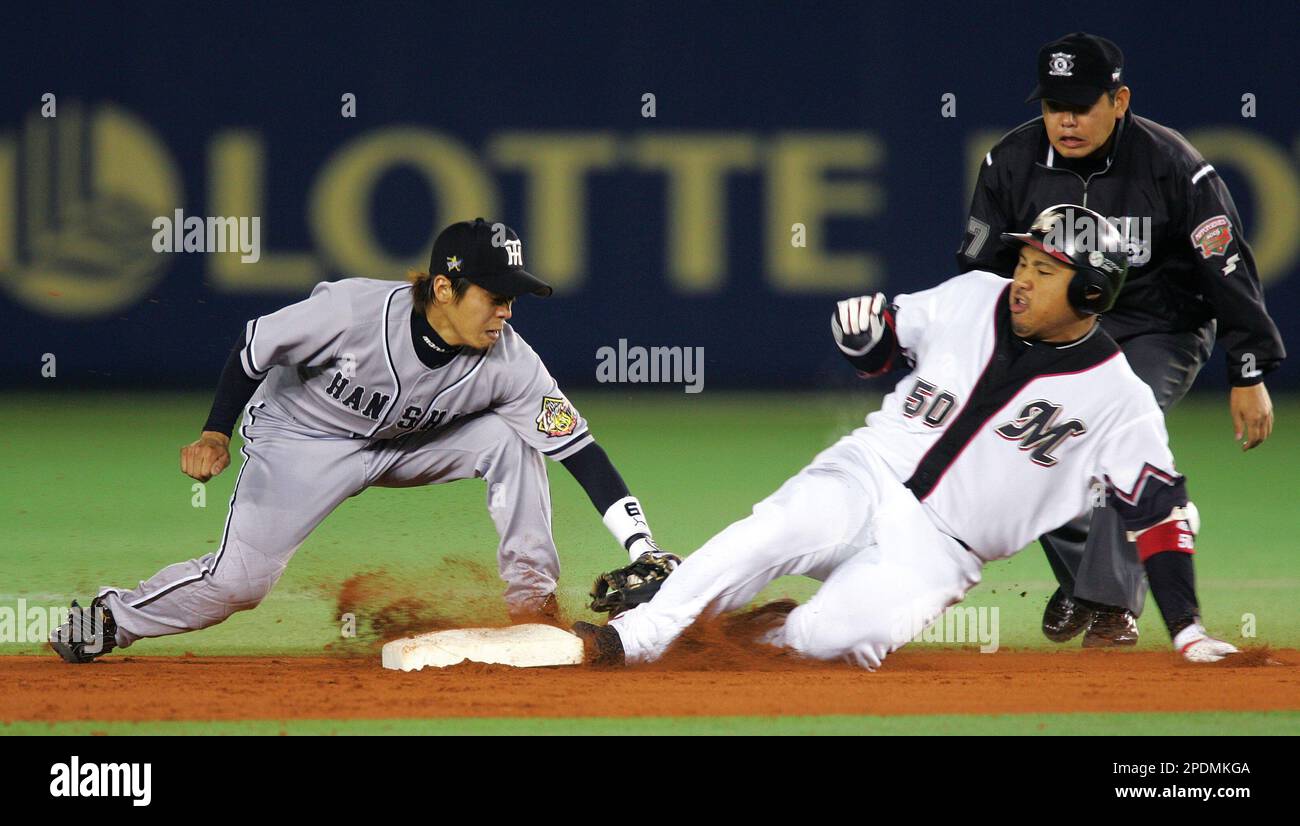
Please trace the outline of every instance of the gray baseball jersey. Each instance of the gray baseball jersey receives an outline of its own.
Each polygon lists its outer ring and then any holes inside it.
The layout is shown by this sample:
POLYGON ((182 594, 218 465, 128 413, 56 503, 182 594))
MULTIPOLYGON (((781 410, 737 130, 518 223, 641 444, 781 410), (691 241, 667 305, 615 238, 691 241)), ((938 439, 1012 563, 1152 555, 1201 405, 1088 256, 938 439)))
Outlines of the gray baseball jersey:
POLYGON ((248 322, 240 361, 249 378, 264 379, 245 409, 241 465, 219 550, 163 569, 134 589, 105 588, 100 592, 118 624, 117 644, 207 627, 258 604, 273 586, 302 542, 337 505, 371 486, 407 487, 480 477, 487 482, 487 507, 499 535, 498 566, 512 611, 533 610, 555 591, 560 566, 551 530, 551 506, 543 455, 561 461, 593 441, 585 421, 560 390, 536 353, 506 324, 499 340, 487 350, 467 350, 432 370, 413 351, 411 286, 367 278, 319 284, 308 299, 248 322))
POLYGON ((467 351, 437 371, 426 368, 412 348, 409 319, 413 308, 411 287, 382 280, 357 278, 318 284, 308 299, 248 322, 241 362, 249 377, 266 379, 253 398, 294 421, 309 435, 389 439, 448 425, 467 415, 492 408, 527 442, 552 460, 564 459, 591 441, 586 422, 560 390, 536 352, 506 323, 500 340, 486 351, 467 351))

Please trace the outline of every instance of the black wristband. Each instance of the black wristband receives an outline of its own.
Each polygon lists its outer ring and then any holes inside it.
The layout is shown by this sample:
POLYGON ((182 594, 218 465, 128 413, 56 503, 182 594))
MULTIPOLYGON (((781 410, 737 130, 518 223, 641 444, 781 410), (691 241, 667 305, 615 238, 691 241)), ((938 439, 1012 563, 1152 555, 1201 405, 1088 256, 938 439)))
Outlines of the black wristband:
POLYGON ((887 372, 895 366, 898 352, 898 343, 893 321, 892 308, 885 313, 885 324, 881 338, 870 350, 859 356, 853 356, 840 351, 844 358, 859 371, 873 376, 887 372))

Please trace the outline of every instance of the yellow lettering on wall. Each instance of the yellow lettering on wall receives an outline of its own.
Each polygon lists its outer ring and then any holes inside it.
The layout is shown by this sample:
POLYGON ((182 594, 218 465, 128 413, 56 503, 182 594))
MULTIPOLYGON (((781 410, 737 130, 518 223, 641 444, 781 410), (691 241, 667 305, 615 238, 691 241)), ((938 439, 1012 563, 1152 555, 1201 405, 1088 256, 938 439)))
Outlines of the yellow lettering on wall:
POLYGON ((0 231, 0 284, 9 281, 10 272, 16 264, 18 237, 15 218, 18 214, 18 194, 16 168, 16 148, 13 139, 7 134, 0 138, 0 200, 0 231))
POLYGON ((430 250, 437 231, 455 221, 495 215, 497 198, 494 183, 482 168, 477 157, 457 140, 432 130, 403 127, 379 130, 349 143, 330 158, 309 194, 309 221, 316 243, 342 275, 402 279, 408 266, 424 267, 428 259, 398 260, 381 248, 372 230, 370 203, 373 188, 383 173, 396 166, 407 166, 423 176, 431 188, 438 211, 423 249, 430 250))
POLYGON ((726 268, 726 253, 728 249, 726 179, 728 172, 753 169, 758 161, 759 145, 756 139, 742 135, 710 135, 698 133, 675 133, 668 135, 650 135, 639 138, 632 146, 633 161, 643 169, 663 169, 668 177, 667 231, 668 235, 668 275, 671 283, 686 292, 707 292, 717 290, 722 284, 726 268))
POLYGON ((34 252, 37 258, 45 258, 46 239, 54 235, 48 226, 52 193, 54 172, 50 158, 50 146, 57 123, 40 118, 36 112, 30 112, 27 117, 23 137, 24 170, 27 188, 25 199, 25 236, 27 244, 34 252))
POLYGON ((862 180, 826 180, 826 172, 865 172, 879 166, 884 154, 883 143, 871 135, 845 133, 790 133, 779 136, 771 149, 768 162, 767 201, 767 278, 774 287, 789 292, 859 292, 880 282, 884 270, 879 256, 867 252, 837 253, 827 252, 824 221, 830 217, 856 216, 864 219, 882 212, 885 195, 879 186, 862 180), (804 223, 808 228, 806 248, 792 246, 790 228, 794 223, 804 223))
POLYGON ((57 222, 59 228, 75 224, 86 216, 86 199, 82 190, 81 174, 82 170, 81 156, 85 149, 79 139, 67 140, 63 136, 84 135, 84 124, 83 109, 79 102, 73 101, 64 105, 62 114, 58 116, 59 138, 55 158, 55 178, 52 188, 57 210, 57 222))
POLYGON ((579 283, 586 270, 588 246, 585 235, 588 224, 585 177, 589 171, 612 167, 617 157, 617 139, 610 133, 504 132, 489 143, 488 154, 499 165, 508 169, 521 169, 528 176, 527 209, 528 236, 523 239, 528 268, 558 288, 572 287, 579 283))
POLYGON ((149 228, 155 216, 168 214, 183 201, 179 172, 165 147, 150 127, 128 112, 108 103, 95 108, 88 120, 77 101, 64 102, 59 118, 43 119, 35 111, 27 118, 22 136, 22 170, 13 168, 15 143, 6 142, 6 180, 1 183, 11 198, 21 193, 26 220, 17 223, 18 209, 8 209, 0 230, 0 258, 5 273, 0 286, 28 308, 52 317, 71 319, 101 316, 131 306, 163 277, 169 258, 152 251, 149 228))
POLYGON ((1242 128, 1208 128, 1187 133, 1187 138, 1215 168, 1232 167, 1247 179, 1254 201, 1253 226, 1244 234, 1254 253, 1260 282, 1266 284, 1281 277, 1290 271, 1300 256, 1300 184, 1293 160, 1270 141, 1242 128))
POLYGON ((224 253, 211 252, 205 256, 210 283, 215 289, 227 291, 263 291, 300 292, 325 279, 327 272, 310 253, 268 253, 266 230, 275 224, 267 220, 264 210, 265 176, 265 153, 263 145, 256 133, 249 131, 226 131, 218 134, 210 144, 208 162, 209 201, 208 215, 216 217, 261 217, 263 236, 260 240, 261 256, 256 263, 242 263, 240 250, 236 247, 224 253))

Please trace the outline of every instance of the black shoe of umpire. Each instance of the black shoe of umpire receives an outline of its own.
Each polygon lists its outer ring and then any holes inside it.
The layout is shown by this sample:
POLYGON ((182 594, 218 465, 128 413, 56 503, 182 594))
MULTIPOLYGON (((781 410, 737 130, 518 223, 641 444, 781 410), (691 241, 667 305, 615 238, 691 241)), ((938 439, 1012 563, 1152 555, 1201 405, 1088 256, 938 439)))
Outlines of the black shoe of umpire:
POLYGON ((1134 614, 1123 608, 1092 603, 1092 619, 1084 636, 1082 644, 1085 648, 1123 647, 1136 645, 1139 638, 1139 631, 1134 614))
POLYGON ((1092 610, 1064 593, 1059 587, 1049 600, 1044 612, 1042 622, 1042 630, 1045 636, 1053 642, 1062 643, 1069 641, 1088 628, 1093 616, 1092 610))
POLYGON ((89 608, 83 608, 74 600, 71 605, 68 620, 52 632, 49 642, 50 646, 65 662, 78 664, 91 662, 96 658, 112 651, 116 646, 116 625, 111 613, 102 604, 100 598, 95 598, 89 608))

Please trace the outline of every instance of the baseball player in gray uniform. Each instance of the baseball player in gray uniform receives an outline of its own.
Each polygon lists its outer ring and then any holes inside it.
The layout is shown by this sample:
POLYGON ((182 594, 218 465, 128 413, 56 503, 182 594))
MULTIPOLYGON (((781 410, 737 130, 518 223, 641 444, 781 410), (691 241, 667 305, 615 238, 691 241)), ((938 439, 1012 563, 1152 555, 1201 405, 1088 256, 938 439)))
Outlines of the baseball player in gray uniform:
POLYGON ((50 645, 68 662, 84 662, 137 640, 205 628, 261 603, 305 539, 340 503, 370 487, 409 487, 480 477, 487 482, 487 506, 499 535, 498 564, 510 613, 517 620, 553 617, 560 566, 551 530, 551 507, 544 457, 563 463, 588 493, 610 531, 634 561, 644 558, 671 571, 678 559, 656 548, 641 506, 536 353, 508 324, 517 295, 549 296, 553 289, 524 269, 522 242, 510 228, 479 219, 450 225, 436 238, 428 273, 412 273, 407 284, 362 277, 318 284, 308 299, 248 322, 226 364, 209 418, 199 439, 181 450, 181 470, 203 483, 229 465, 229 433, 242 410, 243 457, 218 550, 165 568, 134 589, 104 588, 86 610, 74 603, 68 622, 53 632, 50 645))

